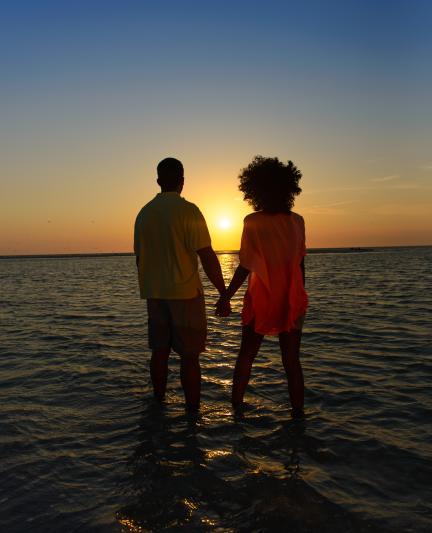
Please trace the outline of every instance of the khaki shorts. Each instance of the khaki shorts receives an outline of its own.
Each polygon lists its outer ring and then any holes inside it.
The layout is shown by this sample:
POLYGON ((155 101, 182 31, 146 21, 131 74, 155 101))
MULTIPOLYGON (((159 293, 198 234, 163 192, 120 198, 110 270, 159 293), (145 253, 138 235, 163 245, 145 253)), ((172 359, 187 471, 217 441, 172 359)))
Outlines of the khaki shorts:
POLYGON ((205 345, 207 333, 207 326, 204 296, 201 294, 193 299, 147 299, 148 321, 148 332, 149 346, 152 350, 156 350, 172 348, 177 353, 183 355, 200 353, 205 350, 205 345))

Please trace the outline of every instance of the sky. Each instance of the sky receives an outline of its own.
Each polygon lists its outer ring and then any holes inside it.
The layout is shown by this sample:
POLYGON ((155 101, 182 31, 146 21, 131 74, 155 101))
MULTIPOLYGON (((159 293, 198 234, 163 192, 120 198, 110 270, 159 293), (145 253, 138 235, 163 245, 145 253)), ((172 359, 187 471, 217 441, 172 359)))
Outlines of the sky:
POLYGON ((16 254, 132 252, 133 223, 140 208, 157 194, 156 165, 164 156, 178 157, 185 166, 184 197, 199 206, 207 221, 215 250, 238 249, 244 216, 251 211, 238 189, 238 173, 258 154, 293 161, 303 173, 302 190, 294 209, 305 217, 308 247, 373 246, 432 244, 432 3, 427 0, 200 0, 147 0, 0 1, 0 255, 16 254))

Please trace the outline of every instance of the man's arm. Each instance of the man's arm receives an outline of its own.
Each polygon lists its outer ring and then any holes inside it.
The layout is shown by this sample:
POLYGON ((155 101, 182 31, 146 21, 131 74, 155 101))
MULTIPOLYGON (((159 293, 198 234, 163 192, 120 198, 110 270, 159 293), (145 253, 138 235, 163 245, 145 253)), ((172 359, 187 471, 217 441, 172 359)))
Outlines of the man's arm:
POLYGON ((137 269, 139 266, 139 257, 140 256, 136 255, 136 263, 137 269))
POLYGON ((212 283, 221 295, 225 292, 225 283, 223 278, 222 273, 221 267, 218 259, 214 251, 210 245, 209 247, 203 248, 197 251, 198 256, 199 255, 203 269, 211 283, 212 283))

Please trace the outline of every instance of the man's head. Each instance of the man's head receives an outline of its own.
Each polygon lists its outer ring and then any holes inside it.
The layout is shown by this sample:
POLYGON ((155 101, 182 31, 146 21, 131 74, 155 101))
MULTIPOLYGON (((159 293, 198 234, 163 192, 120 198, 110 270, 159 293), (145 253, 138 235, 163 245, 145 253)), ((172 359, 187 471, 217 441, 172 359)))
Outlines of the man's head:
POLYGON ((174 158, 165 158, 157 165, 157 173, 158 177, 157 182, 161 188, 162 192, 168 192, 172 191, 181 192, 184 181, 184 171, 182 163, 178 160, 174 158))

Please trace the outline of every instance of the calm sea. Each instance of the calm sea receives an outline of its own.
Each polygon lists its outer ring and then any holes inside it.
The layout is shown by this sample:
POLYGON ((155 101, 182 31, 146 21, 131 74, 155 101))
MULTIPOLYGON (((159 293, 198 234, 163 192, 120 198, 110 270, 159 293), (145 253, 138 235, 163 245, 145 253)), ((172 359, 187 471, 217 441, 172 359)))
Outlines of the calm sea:
MULTIPOLYGON (((419 248, 375 249, 369 252, 310 254, 307 259, 307 286, 311 305, 305 327, 302 354, 306 385, 306 422, 298 423, 290 420, 286 383, 275 338, 266 339, 254 366, 244 417, 234 419, 229 403, 231 377, 239 342, 242 291, 235 299, 233 316, 223 320, 213 317, 214 291, 206 284, 209 325, 208 351, 202 356, 203 407, 197 418, 184 414, 177 356, 172 355, 167 406, 161 408, 152 403, 149 382, 145 305, 138 299, 134 257, 19 259, 0 260, 0 395, 1 452, 0 473, 0 530, 5 532, 192 531, 286 531, 293 532, 432 531, 432 428, 431 373, 432 247, 419 248)), ((237 254, 219 255, 227 280, 237 265, 237 254)))

